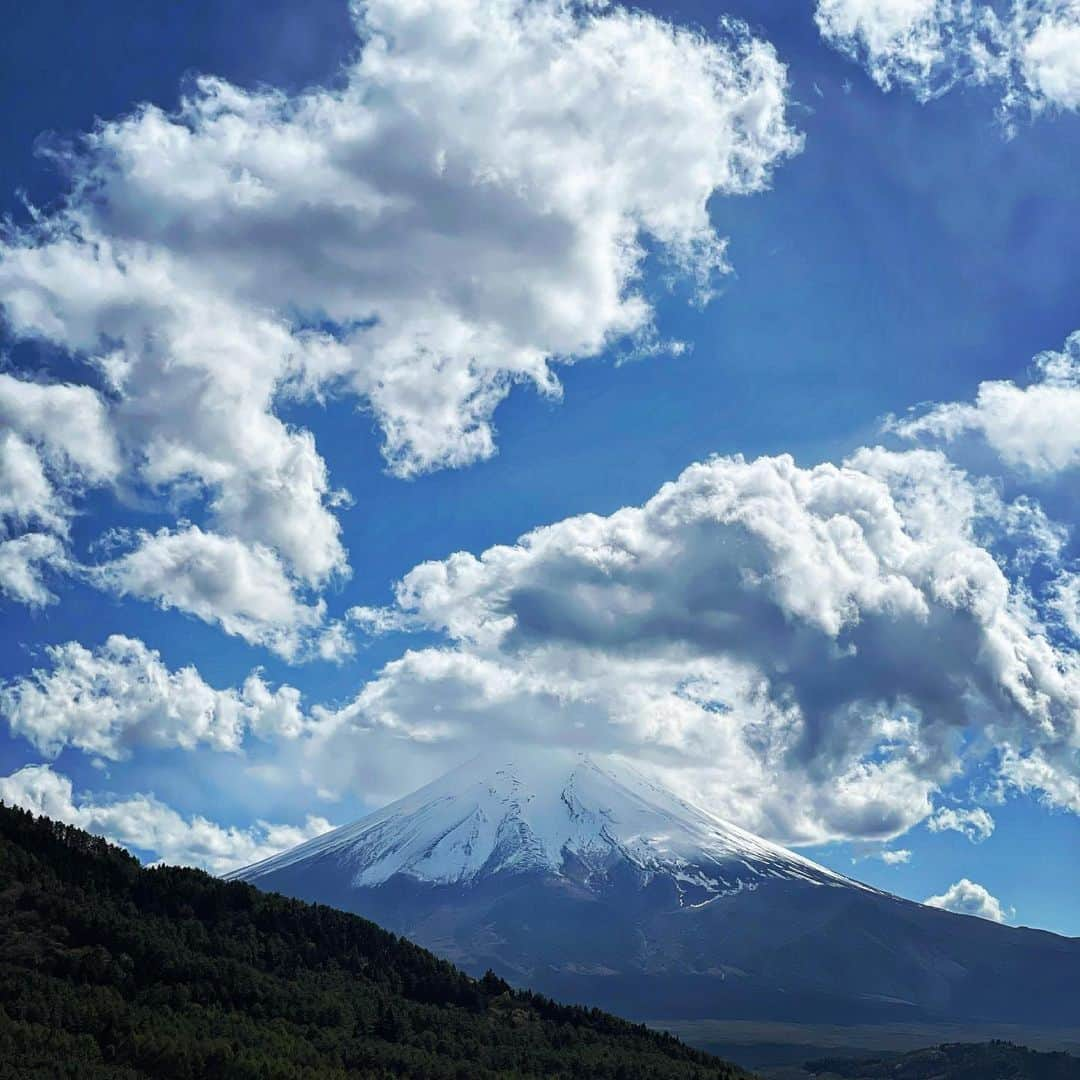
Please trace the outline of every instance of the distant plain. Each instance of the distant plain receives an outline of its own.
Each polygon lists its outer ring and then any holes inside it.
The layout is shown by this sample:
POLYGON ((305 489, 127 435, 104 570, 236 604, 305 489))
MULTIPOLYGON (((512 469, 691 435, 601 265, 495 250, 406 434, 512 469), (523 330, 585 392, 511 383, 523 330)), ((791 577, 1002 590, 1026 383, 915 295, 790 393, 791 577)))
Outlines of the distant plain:
POLYGON ((915 1050, 944 1043, 981 1042, 997 1039, 1017 1043, 1042 1051, 1064 1051, 1080 1055, 1080 1027, 1052 1029, 1003 1024, 895 1024, 836 1026, 707 1019, 651 1021, 650 1026, 670 1032, 689 1044, 756 1071, 766 1080, 798 1080, 809 1075, 800 1068, 803 1062, 819 1056, 845 1054, 860 1058, 870 1052, 915 1050))

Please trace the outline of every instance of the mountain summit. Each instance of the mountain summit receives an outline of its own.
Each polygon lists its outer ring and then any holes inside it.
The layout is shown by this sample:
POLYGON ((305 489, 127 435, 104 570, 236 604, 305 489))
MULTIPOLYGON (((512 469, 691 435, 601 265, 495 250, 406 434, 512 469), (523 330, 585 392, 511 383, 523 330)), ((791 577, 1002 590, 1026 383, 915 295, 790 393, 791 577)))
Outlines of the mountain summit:
POLYGON ((750 834, 681 799, 624 764, 599 763, 583 753, 543 752, 519 761, 483 754, 378 812, 249 867, 236 875, 256 883, 291 867, 334 864, 357 890, 381 886, 398 876, 435 885, 473 885, 499 875, 538 873, 553 875, 599 894, 619 875, 634 875, 640 888, 666 881, 679 907, 695 907, 775 878, 825 885, 862 886, 793 853, 750 834))
POLYGON ((882 893, 746 832, 683 800, 625 764, 540 749, 520 758, 483 755, 373 814, 231 875, 262 887, 363 914, 478 973, 489 967, 512 982, 641 1018, 738 1018, 843 1024, 894 1021, 1072 1024, 1080 1013, 1080 940, 944 912, 882 893))

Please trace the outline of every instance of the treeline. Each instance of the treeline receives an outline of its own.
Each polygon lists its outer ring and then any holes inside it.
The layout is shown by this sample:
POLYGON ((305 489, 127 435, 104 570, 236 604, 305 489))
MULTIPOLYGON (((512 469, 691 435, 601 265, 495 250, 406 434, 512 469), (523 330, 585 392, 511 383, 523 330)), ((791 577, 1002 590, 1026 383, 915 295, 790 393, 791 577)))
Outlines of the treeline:
POLYGON ((259 891, 243 882, 223 882, 197 870, 143 867, 129 854, 76 828, 0 804, 0 1078, 227 1078, 239 1080, 357 1077, 480 1080, 508 1077, 727 1080, 747 1074, 665 1035, 594 1010, 561 1005, 537 995, 516 991, 490 973, 480 981, 357 916, 259 891))
POLYGON ((1080 1080, 1080 1058, 1061 1052, 1040 1052, 1005 1041, 996 1040, 987 1043, 947 1044, 928 1049, 864 1059, 824 1058, 805 1063, 804 1070, 820 1080, 960 1080, 1080 1080))

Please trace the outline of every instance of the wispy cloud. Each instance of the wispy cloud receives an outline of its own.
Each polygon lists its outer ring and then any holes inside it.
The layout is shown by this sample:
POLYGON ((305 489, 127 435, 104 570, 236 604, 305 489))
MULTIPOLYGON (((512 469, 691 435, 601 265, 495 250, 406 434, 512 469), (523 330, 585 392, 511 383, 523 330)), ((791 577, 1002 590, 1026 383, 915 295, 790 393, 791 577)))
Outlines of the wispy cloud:
POLYGON ((864 65, 872 78, 885 90, 903 86, 924 101, 943 94, 959 84, 991 86, 1000 91, 1000 113, 1009 133, 1015 130, 1015 120, 1022 114, 1035 115, 1049 110, 1080 110, 1080 4, 1075 0, 1018 0, 1002 13, 1001 6, 967 0, 818 0, 815 16, 821 34, 831 45, 864 65))

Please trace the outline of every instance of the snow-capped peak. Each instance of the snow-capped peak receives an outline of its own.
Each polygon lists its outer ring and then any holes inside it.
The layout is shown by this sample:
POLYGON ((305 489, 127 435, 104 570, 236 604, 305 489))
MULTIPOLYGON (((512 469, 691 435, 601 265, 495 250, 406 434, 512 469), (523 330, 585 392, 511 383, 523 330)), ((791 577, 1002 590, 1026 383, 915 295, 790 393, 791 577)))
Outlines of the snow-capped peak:
POLYGON ((709 903, 709 897, 755 887, 767 878, 795 878, 824 886, 856 883, 726 822, 672 794, 624 763, 555 751, 537 751, 514 759, 483 754, 422 788, 370 815, 231 875, 253 881, 279 870, 318 860, 334 862, 357 889, 380 885, 397 875, 435 884, 467 884, 495 874, 533 871, 572 876, 581 883, 602 880, 616 867, 631 868, 644 883, 660 875, 672 881, 687 904, 709 903))

